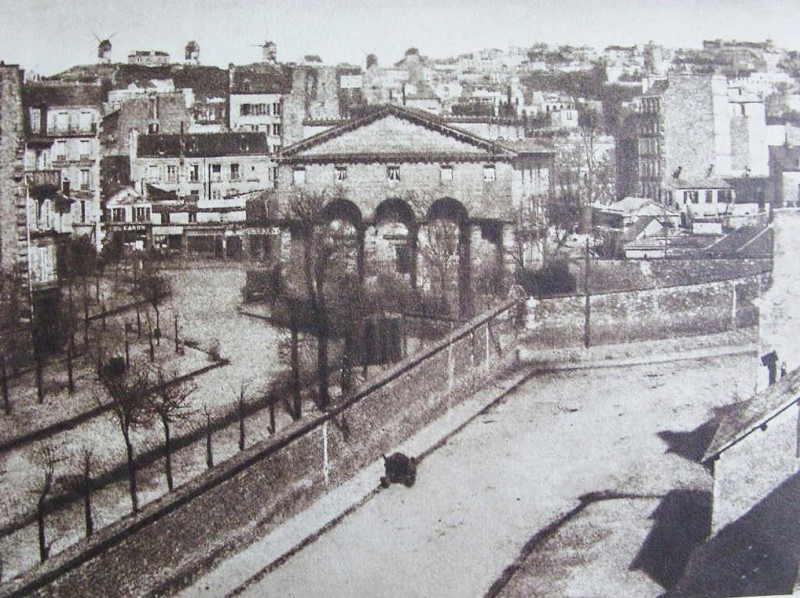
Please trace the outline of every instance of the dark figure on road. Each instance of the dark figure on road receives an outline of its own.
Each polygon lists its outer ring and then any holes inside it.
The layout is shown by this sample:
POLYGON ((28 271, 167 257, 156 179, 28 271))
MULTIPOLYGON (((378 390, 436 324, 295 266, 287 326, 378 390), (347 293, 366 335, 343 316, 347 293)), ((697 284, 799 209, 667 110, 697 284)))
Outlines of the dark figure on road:
POLYGON ((396 452, 389 456, 383 455, 386 475, 380 479, 382 487, 389 487, 391 483, 402 483, 408 487, 413 486, 416 478, 416 461, 414 457, 409 457, 402 453, 396 452))

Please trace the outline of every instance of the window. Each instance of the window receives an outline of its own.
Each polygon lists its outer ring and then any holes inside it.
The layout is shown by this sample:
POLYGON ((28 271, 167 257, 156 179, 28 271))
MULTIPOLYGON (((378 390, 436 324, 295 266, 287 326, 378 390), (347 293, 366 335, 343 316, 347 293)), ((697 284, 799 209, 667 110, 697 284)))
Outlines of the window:
POLYGON ((112 222, 125 222, 125 212, 124 208, 112 208, 112 222))
POLYGON ((713 191, 711 190, 706 190, 705 195, 705 203, 713 203, 713 191))
POLYGON ((89 160, 91 153, 91 142, 88 140, 80 140, 80 146, 79 150, 80 154, 80 160, 89 160))
POLYGON ((197 223, 197 212, 191 210, 188 214, 188 222, 191 223, 197 223))
POLYGON ((249 104, 241 104, 240 107, 240 116, 248 116, 252 113, 251 112, 252 105, 248 103, 249 104))
POLYGON ((276 102, 272 104, 272 109, 273 115, 278 116, 282 115, 282 105, 280 102, 276 102))
POLYGON ((191 182, 199 182, 199 164, 191 164, 189 167, 189 173, 190 177, 189 177, 191 182))
POLYGON ((83 190, 88 190, 90 187, 90 169, 80 169, 80 188, 83 190))
POLYGON ((167 165, 167 182, 173 183, 177 182, 177 167, 174 165, 167 165))
POLYGON ((30 108, 30 126, 31 132, 35 134, 40 133, 41 129, 41 110, 37 108, 30 108))
POLYGON ((483 180, 487 182, 494 181, 496 180, 496 171, 494 165, 485 165, 483 171, 483 180))
POLYGON ((275 181, 277 181, 278 175, 278 168, 276 167, 271 167, 269 171, 270 180, 275 181))
POLYGON ((281 124, 277 123, 273 123, 272 126, 272 135, 275 136, 281 136, 282 132, 282 128, 281 124))
POLYGON ((411 274, 413 267, 412 253, 410 249, 407 245, 399 245, 395 247, 396 257, 396 263, 395 265, 397 273, 402 274, 411 274))
POLYGON ((168 212, 163 212, 161 215, 161 224, 170 224, 170 213, 168 212))
POLYGON ((293 168, 293 185, 304 185, 306 178, 306 173, 305 168, 293 168))
POLYGON ((238 163, 231 163, 230 168, 230 178, 232 181, 236 181, 240 180, 240 167, 238 163))
POLYGON ((65 140, 57 140, 55 146, 56 146, 55 150, 56 158, 55 156, 56 161, 66 161, 67 151, 67 145, 65 140))
POLYGON ((147 176, 148 180, 153 181, 159 181, 159 169, 158 165, 148 165, 148 172, 147 176))
POLYGON ((81 201, 80 204, 80 219, 81 223, 86 223, 87 221, 87 202, 85 201, 81 201))
POLYGON ((221 173, 221 164, 211 164, 211 182, 219 182, 222 180, 221 173))
POLYGON ((221 200, 222 198, 222 191, 219 189, 213 189, 211 192, 211 199, 214 200, 221 200))
POLYGON ((393 181, 400 181, 400 170, 399 166, 387 166, 387 176, 388 180, 393 181))
POLYGON ((347 167, 345 166, 335 166, 335 182, 341 182, 346 180, 348 176, 347 167))
POLYGON ((452 166, 448 165, 442 165, 440 169, 440 178, 441 182, 448 182, 453 180, 453 170, 452 166))
POLYGON ((55 127, 56 131, 61 131, 66 132, 69 128, 69 116, 67 112, 60 112, 56 114, 55 127))
POLYGON ((150 207, 136 207, 135 210, 134 220, 140 222, 148 222, 150 219, 150 207))

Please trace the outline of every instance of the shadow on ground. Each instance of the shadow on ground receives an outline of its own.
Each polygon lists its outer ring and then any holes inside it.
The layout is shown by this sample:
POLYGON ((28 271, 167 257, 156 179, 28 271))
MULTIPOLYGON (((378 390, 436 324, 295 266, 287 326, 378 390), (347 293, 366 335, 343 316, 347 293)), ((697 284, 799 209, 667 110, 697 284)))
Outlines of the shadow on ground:
POLYGON ((653 526, 641 548, 630 566, 630 570, 641 570, 653 580, 666 589, 673 588, 681 577, 694 549, 703 543, 709 534, 711 521, 711 494, 705 491, 691 490, 673 490, 663 497, 659 505, 650 517, 654 522, 653 526))
POLYGON ((795 474, 739 519, 725 527, 693 554, 683 577, 665 596, 670 598, 694 596, 746 596, 791 594, 797 580, 800 551, 800 474, 795 474))
POLYGON ((658 436, 668 445, 666 453, 674 453, 692 462, 700 462, 712 440, 723 418, 731 411, 737 407, 738 403, 714 409, 714 414, 710 419, 690 432, 679 431, 675 432, 666 430, 658 432, 658 436))

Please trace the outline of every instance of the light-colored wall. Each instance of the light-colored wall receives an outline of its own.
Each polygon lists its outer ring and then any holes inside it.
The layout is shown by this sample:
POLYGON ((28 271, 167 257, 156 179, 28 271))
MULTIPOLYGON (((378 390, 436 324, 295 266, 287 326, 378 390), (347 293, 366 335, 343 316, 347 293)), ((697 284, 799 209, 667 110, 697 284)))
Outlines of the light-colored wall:
POLYGON ((797 455, 798 441, 798 408, 796 404, 769 422, 765 430, 757 429, 739 442, 721 453, 719 459, 714 462, 714 489, 712 519, 712 534, 716 533, 726 525, 741 517, 786 479, 798 471, 800 460, 797 455))
MULTIPOLYGON (((470 217, 509 220, 513 219, 512 188, 514 173, 512 165, 507 162, 498 161, 494 162, 456 162, 451 164, 453 171, 453 181, 441 182, 441 165, 437 163, 400 163, 400 181, 390 181, 387 176, 387 163, 347 163, 347 179, 339 184, 335 180, 335 163, 305 164, 306 183, 300 187, 307 190, 319 192, 337 186, 342 188, 346 197, 360 208, 364 219, 372 219, 376 208, 381 202, 391 198, 405 198, 410 192, 429 199, 452 198, 462 202, 470 217), (496 179, 490 182, 484 181, 484 164, 495 164, 496 179)), ((290 191, 293 187, 293 166, 286 164, 279 166, 277 186, 280 191, 290 191)))

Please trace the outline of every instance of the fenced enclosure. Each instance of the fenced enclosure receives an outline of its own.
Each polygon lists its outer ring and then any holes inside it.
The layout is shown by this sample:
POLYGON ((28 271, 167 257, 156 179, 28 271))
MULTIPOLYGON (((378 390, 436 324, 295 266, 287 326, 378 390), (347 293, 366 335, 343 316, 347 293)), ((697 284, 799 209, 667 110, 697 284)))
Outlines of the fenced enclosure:
MULTIPOLYGON (((247 449, 181 487, 144 507, 139 513, 116 522, 1 587, 2 596, 41 595, 143 595, 168 588, 190 578, 200 566, 226 553, 234 544, 266 532, 306 506, 329 489, 335 487, 455 405, 501 369, 515 367, 515 339, 520 321, 517 301, 510 301, 463 325, 439 341, 398 363, 352 397, 343 397, 326 412, 310 412, 301 420, 275 424, 274 436, 247 449)), ((285 399, 277 396, 270 399, 271 411, 285 399)))

